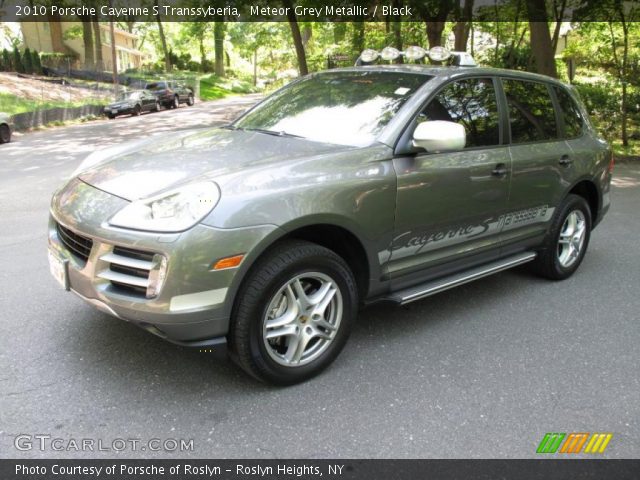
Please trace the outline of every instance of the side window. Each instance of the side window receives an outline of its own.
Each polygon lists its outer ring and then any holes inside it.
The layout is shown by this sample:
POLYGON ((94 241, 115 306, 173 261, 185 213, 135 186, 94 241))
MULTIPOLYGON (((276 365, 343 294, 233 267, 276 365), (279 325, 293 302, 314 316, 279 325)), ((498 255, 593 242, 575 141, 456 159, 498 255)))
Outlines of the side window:
POLYGON ((557 139, 557 132, 556 119, 552 101, 546 85, 542 83, 507 79, 503 79, 504 90, 507 100, 512 143, 522 143, 557 139))
POLYGON ((583 133, 584 121, 582 115, 575 101, 564 88, 553 86, 561 108, 561 114, 564 121, 565 133, 565 138, 573 138, 578 137, 583 133))
POLYGON ((472 78, 456 81, 446 86, 424 109, 421 116, 422 120, 442 120, 455 122, 464 125, 466 132, 466 148, 499 145, 499 131, 500 117, 498 111, 495 91, 492 78, 472 78))

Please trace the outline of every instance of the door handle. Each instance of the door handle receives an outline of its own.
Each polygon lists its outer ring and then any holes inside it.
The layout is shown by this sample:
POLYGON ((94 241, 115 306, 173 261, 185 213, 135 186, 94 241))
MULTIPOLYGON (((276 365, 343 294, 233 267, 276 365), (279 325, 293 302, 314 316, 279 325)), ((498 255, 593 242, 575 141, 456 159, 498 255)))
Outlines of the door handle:
POLYGON ((562 155, 559 161, 559 164, 563 166, 569 166, 573 161, 570 157, 569 155, 565 154, 566 155, 562 155))
POLYGON ((504 163, 500 163, 496 165, 496 166, 492 171, 492 175, 499 177, 503 177, 504 176, 508 173, 508 169, 504 163))

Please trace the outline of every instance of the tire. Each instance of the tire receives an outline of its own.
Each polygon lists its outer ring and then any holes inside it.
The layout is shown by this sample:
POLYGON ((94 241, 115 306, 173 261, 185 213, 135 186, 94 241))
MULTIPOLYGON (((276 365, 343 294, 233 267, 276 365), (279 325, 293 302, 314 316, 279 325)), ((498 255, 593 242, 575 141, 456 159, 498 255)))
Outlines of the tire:
POLYGON ((187 105, 189 106, 193 106, 195 102, 194 96, 191 93, 188 97, 187 101, 187 105))
POLYGON ((589 244, 592 221, 590 208, 586 200, 581 196, 569 194, 558 208, 553 218, 552 223, 543 245, 536 258, 531 264, 533 271, 543 277, 554 280, 563 280, 571 276, 579 267, 585 255, 589 244))
POLYGON ((140 116, 141 114, 142 109, 141 109, 140 105, 136 105, 134 108, 132 116, 140 116))
POLYGON ((116 116, 111 114, 106 116, 108 117, 108 119, 112 120, 116 118, 116 116))
POLYGON ((357 314, 358 294, 354 276, 343 259, 327 248, 308 242, 293 240, 280 243, 266 253, 251 270, 238 294, 233 311, 228 343, 230 357, 245 371, 259 380, 277 385, 290 385, 304 381, 318 374, 333 362, 345 345, 357 314), (283 335, 276 335, 286 330, 290 333, 283 335), (304 295, 299 295, 299 288, 303 288, 304 295), (309 315, 299 315, 304 311, 309 315), (267 326, 270 320, 273 327, 267 326))
POLYGON ((156 101, 153 110, 155 112, 159 112, 161 108, 160 102, 158 101, 156 101))
POLYGON ((178 95, 175 95, 172 103, 172 107, 170 108, 179 108, 180 103, 178 95))
POLYGON ((3 125, 0 125, 0 144, 9 143, 11 140, 11 130, 9 126, 5 124, 1 124, 3 125))

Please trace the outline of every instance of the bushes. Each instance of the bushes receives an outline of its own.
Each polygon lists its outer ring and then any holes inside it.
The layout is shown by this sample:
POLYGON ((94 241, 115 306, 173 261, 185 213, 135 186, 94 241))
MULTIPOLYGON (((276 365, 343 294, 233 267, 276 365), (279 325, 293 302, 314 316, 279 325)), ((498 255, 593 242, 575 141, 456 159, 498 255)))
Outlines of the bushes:
POLYGON ((42 74, 42 67, 39 53, 28 48, 21 54, 15 46, 13 52, 8 51, 6 48, 2 50, 0 57, 0 71, 13 72, 32 74, 42 74))

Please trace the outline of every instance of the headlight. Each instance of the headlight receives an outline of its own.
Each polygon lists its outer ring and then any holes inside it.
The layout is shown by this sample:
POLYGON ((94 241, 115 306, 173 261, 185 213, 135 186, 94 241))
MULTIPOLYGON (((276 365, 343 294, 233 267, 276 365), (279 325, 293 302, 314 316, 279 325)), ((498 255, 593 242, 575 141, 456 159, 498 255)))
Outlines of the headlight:
POLYGON ((151 198, 138 200, 132 202, 117 213, 109 221, 109 225, 138 230, 158 232, 178 232, 186 230, 202 220, 216 205, 220 198, 220 192, 218 186, 212 182, 206 181, 186 185, 151 198))

